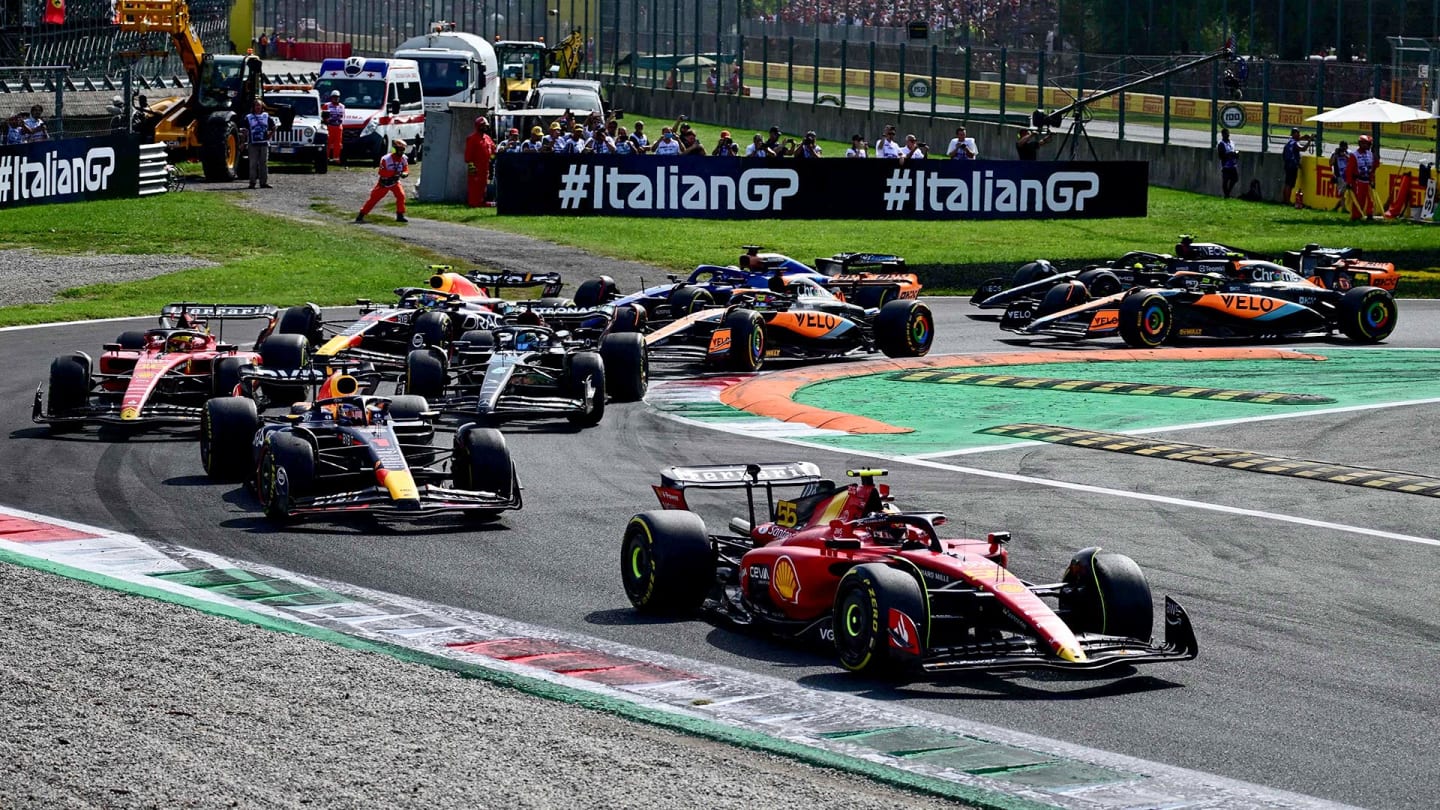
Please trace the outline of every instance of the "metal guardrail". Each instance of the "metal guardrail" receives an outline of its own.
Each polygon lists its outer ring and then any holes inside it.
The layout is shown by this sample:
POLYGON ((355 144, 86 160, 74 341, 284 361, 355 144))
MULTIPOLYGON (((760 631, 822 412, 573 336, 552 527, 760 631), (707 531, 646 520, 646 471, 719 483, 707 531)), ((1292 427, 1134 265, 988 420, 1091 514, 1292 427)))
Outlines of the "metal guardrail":
POLYGON ((144 197, 163 193, 167 191, 169 177, 167 156, 164 144, 141 144, 140 149, 139 182, 139 196, 144 197))

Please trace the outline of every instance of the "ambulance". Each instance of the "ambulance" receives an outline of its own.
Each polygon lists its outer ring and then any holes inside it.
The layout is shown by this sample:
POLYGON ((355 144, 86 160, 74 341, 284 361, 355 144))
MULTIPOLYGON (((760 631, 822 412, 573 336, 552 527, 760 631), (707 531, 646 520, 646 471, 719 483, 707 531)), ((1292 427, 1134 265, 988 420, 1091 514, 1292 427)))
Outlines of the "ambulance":
POLYGON ((422 152, 425 108, 420 71, 415 60, 357 57, 324 59, 314 87, 322 100, 329 100, 332 91, 338 91, 346 110, 343 128, 343 160, 361 160, 375 162, 388 151, 389 145, 394 139, 403 139, 409 144, 411 160, 418 160, 422 152))

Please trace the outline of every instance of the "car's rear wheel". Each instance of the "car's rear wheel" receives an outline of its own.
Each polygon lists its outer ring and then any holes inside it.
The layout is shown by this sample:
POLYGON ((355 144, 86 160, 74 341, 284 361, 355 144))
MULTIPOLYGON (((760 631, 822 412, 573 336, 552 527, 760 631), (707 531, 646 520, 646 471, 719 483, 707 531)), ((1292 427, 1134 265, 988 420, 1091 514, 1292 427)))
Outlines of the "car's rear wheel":
POLYGON ((254 401, 244 397, 222 396, 207 401, 202 411, 200 437, 200 454, 203 468, 209 478, 222 481, 241 481, 254 473, 253 442, 261 421, 254 401))
MULTIPOLYGON (((47 411, 53 417, 69 415, 84 408, 88 403, 92 385, 90 357, 80 351, 54 358, 49 371, 47 398, 47 411)), ((50 432, 64 432, 80 429, 81 422, 59 422, 50 424, 50 432)))
POLYGON ((648 389, 648 352, 643 336, 637 333, 613 333, 603 336, 600 345, 600 354, 604 362, 606 381, 609 395, 618 402, 631 402, 641 400, 648 389))
POLYGON ((622 580, 629 601, 642 613, 665 615, 687 615, 699 610, 715 577, 715 557, 704 523, 696 513, 680 510, 652 510, 634 516, 628 524, 623 538, 621 558, 622 580))
POLYGON ((315 474, 315 459, 313 447, 305 440, 284 431, 271 434, 266 444, 259 467, 257 491, 266 516, 276 522, 286 522, 292 519, 295 499, 308 493, 313 486, 315 474))
POLYGON ((1393 296, 1386 290, 1375 287, 1358 287, 1348 291, 1342 296, 1338 306, 1337 323, 1343 334, 1355 342, 1370 343, 1381 342, 1393 332, 1398 320, 1398 311, 1393 296))
POLYGON ((122 350, 133 351, 137 351, 143 349, 146 344, 146 333, 142 330, 128 330, 121 333, 117 338, 116 342, 122 350))
POLYGON ((573 424, 581 426, 592 426, 598 424, 604 416, 606 401, 606 366, 598 352, 583 352, 572 355, 569 359, 567 370, 567 395, 582 401, 583 411, 569 414, 567 418, 573 424))
POLYGON ((1174 328, 1174 313, 1170 303, 1162 294, 1141 292, 1124 297, 1120 303, 1119 326, 1120 335, 1127 345, 1137 348, 1157 348, 1168 340, 1174 328))
POLYGON ((671 295, 669 303, 670 314, 674 318, 679 318, 715 305, 714 296, 706 289, 694 286, 682 286, 671 295))
MULTIPOLYGON (((511 499, 515 496, 516 478, 513 461, 503 435, 496 429, 470 424, 461 428, 456 434, 452 464, 452 482, 458 490, 489 492, 503 499, 511 499)), ((472 511, 471 516, 480 520, 494 520, 502 514, 501 508, 472 511)))
POLYGON ((874 333, 877 346, 887 357, 922 357, 929 352, 933 344, 935 332, 933 315, 927 305, 913 299, 888 302, 875 317, 874 333))
POLYGON ((1142 570, 1131 558, 1117 553, 1103 552, 1097 546, 1081 550, 1074 555, 1062 578, 1064 585, 1059 601, 1059 614, 1073 631, 1126 637, 1146 641, 1151 638, 1153 619, 1153 596, 1142 570))
POLYGON ((899 293, 899 287, 892 285, 859 286, 850 302, 866 309, 876 309, 884 307, 889 302, 897 300, 899 293))
POLYGON ((618 288, 614 279, 608 276, 600 276, 581 283, 577 289, 573 299, 576 306, 583 308, 595 307, 608 302, 618 296, 618 288))
POLYGON ((314 345, 323 342, 323 315, 317 307, 306 305, 289 307, 281 312, 276 322, 275 334, 302 335, 314 345))
POLYGON ((836 592, 832 617, 834 642, 841 665, 854 672, 900 680, 918 671, 928 647, 929 623, 928 605, 920 585, 913 576, 881 564, 867 564, 853 567, 842 577, 836 592))
POLYGON ((721 329, 729 329, 730 343, 723 360, 724 366, 731 370, 743 372, 754 372, 759 370, 763 364, 765 356, 766 340, 763 317, 753 310, 735 309, 726 315, 721 329))
POLYGON ((610 329, 610 333, 640 332, 644 330, 647 318, 646 310, 642 307, 637 305, 625 305, 616 307, 614 317, 610 329))
POLYGON ((411 348, 416 349, 428 347, 444 347, 449 339, 451 333, 452 319, 448 314, 439 312, 424 312, 415 318, 412 327, 411 348))
POLYGON ((1103 298, 1118 293, 1124 288, 1117 275, 1111 270, 1098 268, 1081 272, 1075 279, 1085 286, 1090 298, 1103 298))
POLYGON ((405 389, 406 393, 436 400, 443 398, 447 381, 446 358, 439 350, 427 347, 410 351, 406 356, 405 389))

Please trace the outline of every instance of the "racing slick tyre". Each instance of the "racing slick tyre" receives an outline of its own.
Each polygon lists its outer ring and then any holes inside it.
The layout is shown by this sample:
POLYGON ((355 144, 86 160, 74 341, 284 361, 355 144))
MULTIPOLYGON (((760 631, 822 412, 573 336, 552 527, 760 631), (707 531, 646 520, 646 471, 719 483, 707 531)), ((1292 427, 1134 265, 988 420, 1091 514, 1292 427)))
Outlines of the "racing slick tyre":
POLYGON ((435 435, 434 423, 425 415, 432 409, 426 397, 411 394, 392 396, 386 412, 392 421, 408 421, 421 422, 421 426, 413 426, 396 427, 397 436, 402 442, 402 450, 408 462, 413 465, 428 465, 433 463, 438 455, 436 450, 431 446, 435 435))
POLYGON ((1123 285, 1114 272, 1104 269, 1095 269, 1082 272, 1075 279, 1083 284, 1088 292, 1090 298, 1101 298, 1116 294, 1122 291, 1123 285))
POLYGON ((421 395, 407 394, 393 397, 390 401, 388 412, 392 419, 407 420, 424 420, 426 412, 431 409, 427 398, 421 395))
POLYGON ((1092 547, 1081 550, 1074 555, 1062 578, 1064 587, 1059 598, 1059 614, 1070 628, 1077 633, 1096 633, 1150 641, 1153 619, 1153 600, 1150 588, 1141 568, 1129 557, 1092 547))
POLYGON ((132 351, 144 349, 146 342, 146 338, 144 330, 127 330, 119 335, 115 341, 122 350, 132 351))
POLYGON ((933 314, 927 305, 918 301, 900 300, 886 303, 874 319, 874 335, 877 346, 887 357, 917 357, 926 355, 932 347, 935 333, 933 314))
POLYGON ((207 401, 202 411, 200 435, 200 454, 203 468, 209 478, 221 481, 241 481, 255 472, 253 452, 252 448, 256 431, 260 428, 261 422, 255 402, 249 398, 237 396, 221 396, 207 401))
POLYGON ((1363 343, 1380 343, 1392 333, 1397 323, 1398 311, 1393 297, 1388 291, 1376 287, 1366 286, 1351 289, 1342 296, 1338 305, 1337 322, 1342 333, 1351 340, 1363 343))
POLYGON ((223 182, 236 180, 236 170, 239 165, 241 148, 240 134, 233 114, 217 112, 212 114, 204 121, 201 134, 200 158, 205 179, 209 182, 223 182))
POLYGON ((618 295, 618 288, 613 278, 606 276, 601 276, 597 278, 587 280, 579 285, 574 296, 574 305, 580 308, 588 308, 595 307, 608 302, 618 295))
POLYGON ((849 569, 837 587, 832 617, 834 643, 841 665, 853 672, 901 680, 920 671, 928 637, 929 613, 922 587, 914 576, 882 564, 865 564, 849 569))
MULTIPOLYGON (((503 435, 498 429, 482 427, 472 423, 464 426, 456 433, 452 463, 452 479, 454 487, 459 490, 491 492, 501 498, 511 499, 515 496, 516 478, 513 462, 503 435)), ((497 519, 503 510, 486 509, 470 512, 471 516, 483 521, 497 519)))
POLYGON ((416 317, 412 326, 411 348, 416 349, 428 347, 443 347, 449 339, 451 331, 452 320, 448 314, 439 312, 424 312, 416 317))
POLYGON ((313 484, 315 473, 315 456, 313 447, 302 438, 286 432, 277 432, 270 435, 262 451, 257 478, 257 492, 266 516, 275 522, 286 522, 292 518, 291 511, 296 497, 306 494, 313 484))
POLYGON ((460 341, 467 344, 463 349, 457 349, 461 353, 484 353, 492 350, 495 342, 494 333, 489 330, 468 330, 462 334, 460 341))
POLYGON ((1023 265, 1014 273, 1012 286, 1016 287, 1026 285, 1058 274, 1055 268, 1047 260, 1037 260, 1023 265))
POLYGON ((637 333, 614 333, 603 336, 600 345, 600 355, 604 363, 608 394, 618 402, 630 402, 642 400, 648 388, 648 353, 643 336, 637 333))
POLYGON ((648 317, 644 308, 635 305, 616 306, 614 317, 609 332, 614 333, 643 332, 648 317))
MULTIPOLYGON (((88 403, 92 382, 90 357, 82 352, 74 352, 54 359, 50 367, 47 397, 47 409, 50 416, 63 416, 85 408, 88 403)), ((83 426, 81 422, 59 422, 49 424, 50 432, 55 433, 77 430, 83 426)))
POLYGON ((228 356, 215 359, 212 369, 210 397, 227 397, 235 394, 235 389, 241 383, 240 371, 241 367, 246 364, 245 359, 237 356, 228 356))
POLYGON ((568 358, 566 388, 567 395, 581 400, 583 411, 567 415, 567 419, 573 424, 584 427, 598 425, 604 416, 607 395, 606 382, 607 367, 600 354, 595 352, 579 352, 568 358), (587 387, 591 388, 587 395, 587 387))
POLYGON ((1035 309, 1034 317, 1040 318, 1084 304, 1089 298, 1087 287, 1076 279, 1057 284, 1049 289, 1035 309))
POLYGON ((714 296, 706 289, 694 286, 682 286, 671 295, 669 303, 669 309, 672 318, 680 318, 698 311, 715 305, 714 296))
POLYGON ((1170 302, 1163 295, 1142 292, 1124 297, 1120 302, 1119 331, 1125 343, 1133 348, 1157 348, 1168 340, 1174 328, 1174 313, 1170 302))
POLYGON ((980 283, 969 301, 973 305, 978 305, 982 303, 987 299, 1004 291, 1010 286, 1004 278, 989 278, 980 283))
POLYGON ((437 400, 443 397, 447 380, 446 359, 443 353, 436 349, 428 347, 410 351, 406 358, 404 391, 408 394, 437 400))
POLYGON ((899 287, 892 285, 885 285, 881 286, 863 286, 857 289, 850 302, 866 309, 875 309, 882 308, 888 303, 897 299, 899 294, 899 287))
POLYGON ((305 305, 290 307, 282 311, 277 319, 274 334, 302 335, 313 344, 323 343, 323 315, 317 307, 305 305))
POLYGON ((722 323, 722 329, 729 329, 730 343, 723 361, 724 367, 730 370, 744 372, 754 372, 760 369, 764 362, 766 338, 763 317, 756 311, 736 308, 726 315, 722 323))
MULTIPOLYGON (((305 336, 300 334, 273 334, 261 343, 259 349, 262 366, 267 369, 285 371, 297 371, 304 368, 308 362, 309 342, 305 336)), ((265 384, 262 389, 267 399, 271 404, 284 405, 307 399, 307 392, 304 385, 265 384)))
POLYGON ((622 581, 629 601, 640 613, 679 616, 692 614, 700 608, 716 576, 715 557, 703 520, 693 512, 681 510, 652 510, 633 516, 626 528, 622 544, 621 561, 622 581))

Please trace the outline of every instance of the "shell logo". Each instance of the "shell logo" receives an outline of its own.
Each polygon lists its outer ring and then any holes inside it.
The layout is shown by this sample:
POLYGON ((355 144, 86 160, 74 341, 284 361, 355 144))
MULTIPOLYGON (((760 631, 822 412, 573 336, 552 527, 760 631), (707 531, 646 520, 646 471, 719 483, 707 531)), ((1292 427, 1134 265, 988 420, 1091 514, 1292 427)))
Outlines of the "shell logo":
POLYGON ((772 585, 778 596, 782 599, 792 603, 797 601, 801 588, 798 573, 792 560, 788 557, 781 556, 775 565, 772 580, 772 585))
POLYGON ((122 409, 120 416, 121 420, 133 420, 138 418, 139 410, 136 406, 127 406, 122 409))

